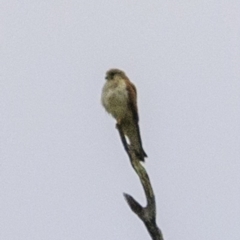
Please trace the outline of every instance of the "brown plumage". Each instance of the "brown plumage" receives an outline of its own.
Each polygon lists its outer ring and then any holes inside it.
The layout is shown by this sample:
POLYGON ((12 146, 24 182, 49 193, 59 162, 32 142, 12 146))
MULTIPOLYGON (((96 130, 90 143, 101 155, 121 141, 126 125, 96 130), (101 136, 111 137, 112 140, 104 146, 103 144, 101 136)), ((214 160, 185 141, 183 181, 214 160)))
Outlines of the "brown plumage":
POLYGON ((116 69, 110 69, 106 74, 107 81, 103 87, 102 96, 102 103, 106 110, 108 112, 116 119, 118 124, 120 124, 124 134, 128 139, 140 161, 144 161, 144 158, 148 156, 143 149, 142 144, 140 133, 139 125, 138 124, 139 120, 137 102, 137 93, 136 88, 123 71, 116 69))

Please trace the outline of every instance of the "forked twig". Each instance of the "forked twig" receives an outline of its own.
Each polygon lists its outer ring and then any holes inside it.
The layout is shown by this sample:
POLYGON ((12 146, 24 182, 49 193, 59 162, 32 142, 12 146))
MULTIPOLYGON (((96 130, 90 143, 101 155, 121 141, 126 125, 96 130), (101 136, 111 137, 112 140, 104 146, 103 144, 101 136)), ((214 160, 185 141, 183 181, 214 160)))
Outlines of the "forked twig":
POLYGON ((124 196, 128 204, 133 212, 142 220, 146 227, 149 233, 153 240, 163 240, 163 236, 160 229, 157 225, 156 220, 156 205, 154 193, 151 185, 150 180, 146 171, 142 164, 140 162, 135 153, 136 152, 131 149, 131 145, 128 145, 128 144, 122 130, 120 125, 117 124, 116 127, 118 130, 123 146, 129 157, 132 166, 139 178, 143 187, 147 201, 147 205, 146 207, 142 207, 133 197, 125 193, 124 192, 124 196))

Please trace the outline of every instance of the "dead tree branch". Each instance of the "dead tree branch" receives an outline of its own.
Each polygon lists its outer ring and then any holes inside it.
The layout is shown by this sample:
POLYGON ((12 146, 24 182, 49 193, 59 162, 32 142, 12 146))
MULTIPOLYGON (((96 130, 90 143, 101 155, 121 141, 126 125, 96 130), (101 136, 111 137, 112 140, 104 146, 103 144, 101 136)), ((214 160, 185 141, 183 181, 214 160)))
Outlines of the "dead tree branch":
POLYGON ((156 220, 156 205, 154 193, 147 173, 145 169, 138 159, 135 153, 128 144, 122 130, 120 125, 117 124, 116 127, 118 130, 123 146, 129 157, 132 166, 139 178, 143 187, 147 201, 147 205, 146 207, 142 207, 133 197, 125 193, 124 192, 124 196, 128 204, 133 212, 142 220, 146 227, 150 235, 153 240, 164 240, 160 229, 157 225, 156 220))

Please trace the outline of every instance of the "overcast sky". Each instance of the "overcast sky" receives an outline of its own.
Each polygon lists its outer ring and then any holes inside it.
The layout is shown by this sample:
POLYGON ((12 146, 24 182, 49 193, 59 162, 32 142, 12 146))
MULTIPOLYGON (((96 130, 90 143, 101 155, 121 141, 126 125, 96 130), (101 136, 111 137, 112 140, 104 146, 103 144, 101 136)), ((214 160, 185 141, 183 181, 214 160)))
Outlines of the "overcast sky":
POLYGON ((113 0, 109 1, 89 0, 2 0, 0 10, 0 124, 1 128, 0 147, 0 240, 123 240, 145 240, 150 238, 142 222, 132 213, 124 200, 122 192, 129 193, 144 205, 145 199, 142 188, 122 146, 112 117, 106 113, 100 103, 100 98, 106 70, 113 67, 122 68, 137 87, 141 134, 144 148, 148 155, 145 165, 155 191, 157 206, 157 220, 166 240, 240 240, 240 4, 239 0, 189 0, 177 1, 113 0))

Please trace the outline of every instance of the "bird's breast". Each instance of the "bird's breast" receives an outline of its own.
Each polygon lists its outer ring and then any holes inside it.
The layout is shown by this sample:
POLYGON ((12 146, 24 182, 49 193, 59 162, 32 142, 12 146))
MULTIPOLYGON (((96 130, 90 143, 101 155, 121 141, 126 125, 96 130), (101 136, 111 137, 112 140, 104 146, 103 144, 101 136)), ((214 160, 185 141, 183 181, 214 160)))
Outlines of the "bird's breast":
POLYGON ((122 119, 127 114, 128 108, 128 93, 126 88, 126 84, 124 80, 119 80, 117 81, 107 81, 103 89, 102 96, 102 103, 106 110, 108 112, 113 115, 114 118, 118 119, 122 119))

